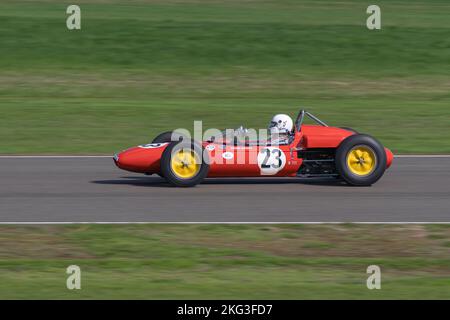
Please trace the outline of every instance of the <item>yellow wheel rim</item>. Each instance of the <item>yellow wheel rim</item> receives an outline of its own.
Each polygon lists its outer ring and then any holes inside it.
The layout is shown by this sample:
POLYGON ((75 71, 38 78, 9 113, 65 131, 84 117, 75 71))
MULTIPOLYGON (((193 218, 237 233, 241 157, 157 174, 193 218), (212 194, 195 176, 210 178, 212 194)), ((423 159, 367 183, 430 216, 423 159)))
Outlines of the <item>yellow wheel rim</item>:
POLYGON ((347 165, 350 171, 354 174, 360 176, 364 176, 368 175, 373 172, 376 166, 377 161, 375 152, 370 147, 366 146, 359 145, 352 148, 347 155, 347 165))
POLYGON ((193 150, 189 149, 180 149, 173 154, 171 160, 171 167, 172 171, 176 176, 180 178, 187 179, 194 177, 198 173, 200 169, 200 162, 196 154, 193 150))

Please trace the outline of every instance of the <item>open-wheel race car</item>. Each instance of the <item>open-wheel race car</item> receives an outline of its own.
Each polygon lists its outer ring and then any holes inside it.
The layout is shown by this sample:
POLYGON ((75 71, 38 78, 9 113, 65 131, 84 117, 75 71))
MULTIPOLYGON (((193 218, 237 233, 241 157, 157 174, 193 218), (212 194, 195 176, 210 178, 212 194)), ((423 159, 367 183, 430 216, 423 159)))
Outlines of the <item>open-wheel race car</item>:
POLYGON ((119 168, 129 171, 147 174, 157 174, 166 179, 170 184, 181 187, 195 186, 208 177, 322 177, 327 176, 342 179, 352 186, 368 186, 380 179, 393 160, 393 153, 388 149, 383 147, 379 141, 369 135, 361 134, 349 128, 331 127, 307 111, 301 109, 294 123, 289 116, 282 114, 274 116, 269 126, 268 137, 264 139, 251 139, 248 134, 248 129, 241 128, 228 130, 207 138, 203 141, 196 141, 184 134, 174 132, 165 132, 159 135, 150 143, 131 148, 114 155, 114 162, 119 168), (317 123, 312 125, 303 123, 307 116, 317 123))

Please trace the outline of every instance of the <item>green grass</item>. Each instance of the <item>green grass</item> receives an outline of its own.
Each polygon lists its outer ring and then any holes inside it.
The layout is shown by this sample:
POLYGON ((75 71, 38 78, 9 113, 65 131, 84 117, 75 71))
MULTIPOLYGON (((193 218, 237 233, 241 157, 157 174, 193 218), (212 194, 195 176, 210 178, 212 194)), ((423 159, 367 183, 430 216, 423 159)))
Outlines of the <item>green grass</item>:
POLYGON ((161 131, 182 127, 190 128, 194 120, 204 120, 204 127, 235 127, 242 124, 258 128, 266 126, 272 114, 282 112, 295 113, 303 105, 333 125, 351 127, 376 136, 387 146, 400 153, 450 153, 450 61, 450 43, 449 36, 450 4, 445 1, 379 1, 382 11, 382 31, 370 31, 365 27, 366 9, 370 3, 362 1, 324 1, 261 0, 249 1, 127 1, 99 0, 79 2, 82 12, 82 31, 68 31, 65 26, 65 9, 69 3, 49 0, 45 1, 3 1, 0 8, 0 154, 104 153, 109 154, 129 146, 149 141, 161 131))
POLYGON ((118 299, 318 299, 450 299, 450 265, 448 243, 450 239, 450 226, 418 225, 191 225, 151 225, 76 225, 40 226, 0 226, 0 299, 81 299, 85 298, 118 299), (366 267, 372 264, 380 266, 382 273, 381 290, 367 290, 366 285, 366 267), (66 290, 66 268, 74 263, 81 268, 81 290, 66 290))

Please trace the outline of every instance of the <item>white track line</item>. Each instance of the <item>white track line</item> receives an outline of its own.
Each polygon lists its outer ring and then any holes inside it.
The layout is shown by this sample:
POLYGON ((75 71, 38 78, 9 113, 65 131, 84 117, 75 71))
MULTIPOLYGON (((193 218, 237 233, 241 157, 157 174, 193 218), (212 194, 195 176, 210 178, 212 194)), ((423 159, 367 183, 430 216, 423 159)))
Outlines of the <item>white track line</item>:
MULTIPOLYGON (((53 159, 65 159, 65 158, 69 159, 74 158, 74 159, 79 158, 112 158, 114 155, 0 155, 0 159, 37 159, 41 158, 46 159, 44 158, 53 159)), ((394 158, 450 158, 450 155, 395 155, 394 158)))
POLYGON ((262 224, 260 225, 269 224, 333 224, 369 224, 367 225, 376 224, 409 224, 413 225, 420 224, 450 224, 450 222, 366 222, 362 221, 352 222, 338 222, 334 221, 326 222, 306 222, 302 221, 282 222, 278 222, 274 221, 270 222, 146 222, 142 221, 130 222, 85 222, 87 221, 80 222, 76 222, 73 221, 69 222, 0 222, 0 225, 48 225, 81 224, 109 224, 113 225, 136 224, 221 224, 225 225, 244 224, 262 224))

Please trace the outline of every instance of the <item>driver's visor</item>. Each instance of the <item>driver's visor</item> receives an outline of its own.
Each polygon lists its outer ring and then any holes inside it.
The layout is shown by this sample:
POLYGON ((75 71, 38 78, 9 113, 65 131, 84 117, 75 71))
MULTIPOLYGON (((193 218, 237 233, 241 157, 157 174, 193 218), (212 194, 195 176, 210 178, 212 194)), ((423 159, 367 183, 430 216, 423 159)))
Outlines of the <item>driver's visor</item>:
POLYGON ((273 121, 271 121, 268 128, 269 128, 269 129, 277 126, 279 124, 277 122, 273 121))

